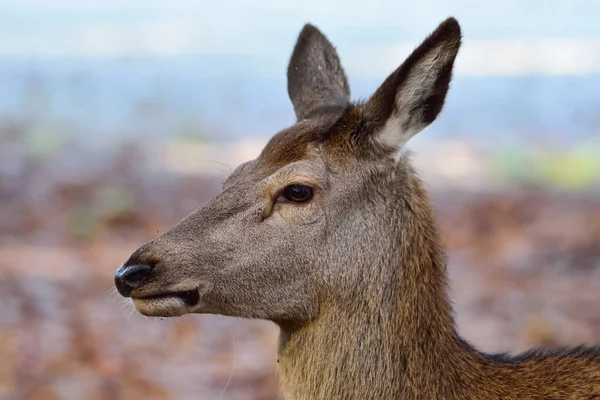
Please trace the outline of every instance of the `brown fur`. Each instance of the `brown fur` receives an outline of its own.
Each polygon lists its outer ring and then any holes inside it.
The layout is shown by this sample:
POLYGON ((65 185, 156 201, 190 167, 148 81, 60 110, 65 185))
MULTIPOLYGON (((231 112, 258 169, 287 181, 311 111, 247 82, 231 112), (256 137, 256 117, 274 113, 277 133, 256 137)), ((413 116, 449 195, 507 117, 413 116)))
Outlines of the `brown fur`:
POLYGON ((316 28, 307 25, 301 33, 288 69, 289 92, 299 123, 275 135, 258 158, 242 165, 225 181, 223 191, 166 233, 139 248, 122 268, 138 263, 153 266, 142 285, 122 294, 132 297, 140 313, 157 316, 175 316, 187 313, 210 313, 271 320, 280 325, 279 363, 284 394, 287 400, 338 399, 567 399, 588 400, 600 398, 600 349, 579 347, 555 353, 539 349, 516 357, 483 354, 470 346, 457 334, 448 297, 445 255, 427 194, 402 151, 403 143, 434 120, 443 107, 461 37, 459 24, 452 18, 445 21, 365 103, 351 104, 347 81, 334 48, 316 28), (312 187, 315 195, 309 203, 293 204, 280 201, 283 188, 298 182, 312 187), (198 291, 201 299, 195 304, 186 304, 171 292, 198 291))

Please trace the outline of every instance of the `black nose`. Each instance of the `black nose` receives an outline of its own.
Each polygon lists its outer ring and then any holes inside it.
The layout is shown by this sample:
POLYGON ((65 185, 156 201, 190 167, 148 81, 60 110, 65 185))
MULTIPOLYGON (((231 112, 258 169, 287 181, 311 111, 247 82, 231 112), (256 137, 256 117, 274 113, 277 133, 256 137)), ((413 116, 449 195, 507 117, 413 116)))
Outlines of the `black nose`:
POLYGON ((148 280, 149 276, 153 269, 153 266, 144 264, 138 264, 130 265, 124 264, 116 271, 115 278, 115 284, 120 294, 128 298, 132 290, 140 286, 144 281, 148 280))

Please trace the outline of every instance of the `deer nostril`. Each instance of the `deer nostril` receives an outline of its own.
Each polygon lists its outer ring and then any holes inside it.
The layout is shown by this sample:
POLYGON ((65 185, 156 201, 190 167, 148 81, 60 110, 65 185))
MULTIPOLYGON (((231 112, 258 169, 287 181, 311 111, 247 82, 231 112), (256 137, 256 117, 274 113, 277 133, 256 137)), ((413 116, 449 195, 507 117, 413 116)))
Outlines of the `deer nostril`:
POLYGON ((132 290, 140 286, 149 276, 153 269, 153 266, 144 264, 136 264, 132 265, 123 265, 116 271, 115 278, 115 284, 120 294, 124 296, 129 296, 132 290))

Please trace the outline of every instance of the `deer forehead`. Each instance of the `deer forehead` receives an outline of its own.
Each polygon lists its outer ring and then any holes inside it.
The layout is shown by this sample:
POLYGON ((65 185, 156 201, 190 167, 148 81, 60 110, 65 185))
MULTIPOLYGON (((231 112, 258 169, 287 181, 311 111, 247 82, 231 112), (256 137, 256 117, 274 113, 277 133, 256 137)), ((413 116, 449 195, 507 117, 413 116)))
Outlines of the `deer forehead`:
POLYGON ((347 124, 342 127, 338 126, 338 121, 343 118, 343 115, 338 114, 322 115, 317 118, 304 120, 300 121, 291 127, 283 130, 273 136, 262 151, 257 160, 257 166, 268 176, 287 165, 303 160, 311 161, 309 160, 317 161, 319 157, 315 157, 320 150, 332 154, 336 153, 345 146, 339 146, 341 143, 330 140, 333 132, 337 133, 341 130, 348 132, 354 128, 351 124, 347 124))
POLYGON ((318 140, 322 133, 322 127, 314 121, 310 120, 305 120, 297 123, 291 127, 283 130, 272 137, 262 151, 257 160, 257 166, 269 175, 287 165, 307 158, 307 152, 309 149, 309 145, 314 145, 318 140))

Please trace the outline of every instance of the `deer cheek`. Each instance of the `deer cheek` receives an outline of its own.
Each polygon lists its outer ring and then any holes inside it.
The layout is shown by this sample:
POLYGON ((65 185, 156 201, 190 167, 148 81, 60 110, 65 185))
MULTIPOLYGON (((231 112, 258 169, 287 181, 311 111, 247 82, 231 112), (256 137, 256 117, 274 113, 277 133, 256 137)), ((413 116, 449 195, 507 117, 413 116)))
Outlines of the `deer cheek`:
POLYGON ((303 205, 284 203, 282 204, 274 204, 272 214, 274 221, 278 221, 285 224, 304 225, 314 224, 320 217, 320 211, 316 205, 312 203, 303 205))

